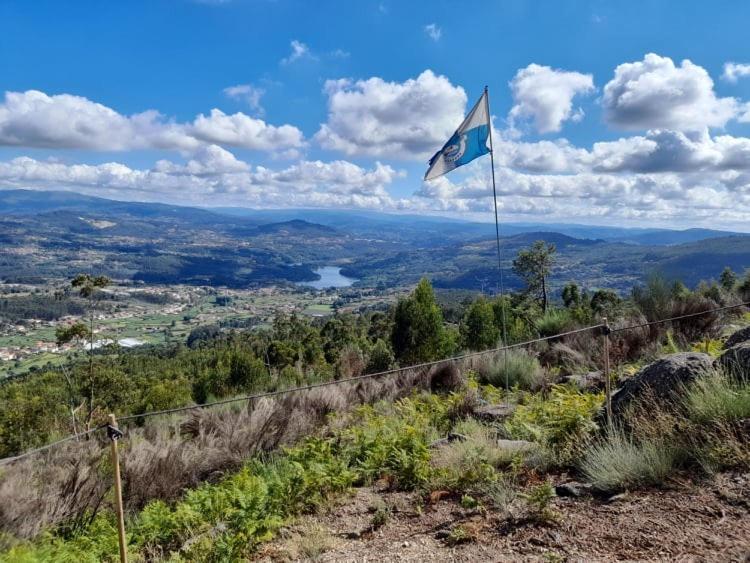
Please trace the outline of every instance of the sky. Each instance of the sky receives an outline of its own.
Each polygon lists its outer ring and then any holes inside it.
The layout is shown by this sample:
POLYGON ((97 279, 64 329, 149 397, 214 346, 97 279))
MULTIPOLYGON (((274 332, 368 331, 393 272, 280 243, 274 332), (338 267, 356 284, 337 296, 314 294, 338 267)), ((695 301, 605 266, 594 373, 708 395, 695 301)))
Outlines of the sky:
POLYGON ((630 226, 705 227, 750 231, 750 49, 745 38, 750 6, 747 2, 652 1, 606 2, 599 0, 414 1, 376 0, 157 0, 121 2, 0 1, 0 189, 66 190, 115 199, 207 206, 344 208, 493 219, 490 158, 486 156, 435 180, 423 182, 428 158, 442 147, 487 86, 490 94, 499 213, 503 221, 560 222, 630 226))

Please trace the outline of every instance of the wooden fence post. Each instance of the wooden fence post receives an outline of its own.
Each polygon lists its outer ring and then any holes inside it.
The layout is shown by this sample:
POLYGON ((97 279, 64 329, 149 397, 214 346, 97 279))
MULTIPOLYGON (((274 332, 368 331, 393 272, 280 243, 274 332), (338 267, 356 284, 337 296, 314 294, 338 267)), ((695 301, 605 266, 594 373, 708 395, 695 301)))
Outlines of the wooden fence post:
POLYGON ((611 398, 611 385, 609 347, 609 335, 611 331, 606 317, 602 318, 603 324, 603 355, 604 359, 603 366, 604 371, 603 373, 605 384, 605 401, 608 427, 611 428, 613 421, 611 398))
POLYGON ((111 454, 114 473, 114 481, 116 508, 118 523, 119 555, 121 563, 127 563, 127 547, 125 531, 124 516, 119 458, 117 441, 122 435, 117 426, 116 418, 114 414, 110 414, 109 418, 108 435, 111 441, 111 454))

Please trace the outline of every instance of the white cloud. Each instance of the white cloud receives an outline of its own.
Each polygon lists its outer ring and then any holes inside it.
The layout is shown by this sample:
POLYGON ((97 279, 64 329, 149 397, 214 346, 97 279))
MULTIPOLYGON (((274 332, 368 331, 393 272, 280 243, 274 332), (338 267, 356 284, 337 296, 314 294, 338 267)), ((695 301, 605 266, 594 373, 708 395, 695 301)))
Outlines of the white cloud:
POLYGON ((346 59, 350 57, 351 53, 345 50, 341 49, 335 49, 329 53, 332 58, 337 59, 346 59))
POLYGON ((213 109, 208 116, 199 115, 188 129, 189 133, 195 138, 208 143, 252 149, 273 151, 288 148, 298 148, 303 146, 304 142, 302 132, 294 126, 286 125, 275 127, 267 124, 262 120, 250 117, 240 112, 228 115, 217 109, 213 109))
POLYGON ((24 92, 6 92, 4 101, 0 106, 0 145, 22 146, 46 148, 80 148, 100 150, 127 150, 137 148, 167 148, 188 149, 196 147, 198 143, 186 135, 173 123, 165 121, 158 112, 150 111, 130 116, 124 116, 105 106, 91 101, 83 97, 66 94, 51 96, 39 91, 31 90, 24 92))
MULTIPOLYGON (((697 174, 691 175, 663 174, 600 174, 590 173, 553 175, 520 173, 503 167, 497 172, 498 202, 501 214, 519 219, 599 222, 615 220, 620 222, 631 221, 643 224, 660 223, 678 225, 709 223, 716 228, 729 228, 743 225, 750 210, 750 174, 697 174)), ((440 182, 425 184, 416 194, 414 205, 449 212, 490 214, 493 206, 490 180, 483 172, 476 171, 458 182, 443 177, 440 182)))
POLYGON ((440 40, 442 34, 442 30, 439 26, 434 23, 431 23, 424 26, 424 31, 428 37, 432 40, 436 42, 440 40))
POLYGON ((683 60, 678 67, 670 58, 650 53, 641 61, 619 65, 615 70, 614 78, 605 86, 602 101, 605 118, 612 125, 630 130, 661 128, 685 131, 699 131, 706 127, 723 127, 738 112, 738 102, 733 98, 717 98, 713 88, 714 84, 706 70, 688 60, 683 60))
POLYGON ((254 86, 251 84, 241 84, 229 87, 228 87, 223 90, 224 94, 230 98, 244 102, 256 115, 264 115, 264 110, 260 102, 262 97, 265 93, 264 89, 254 86))
POLYGON ((0 145, 58 149, 85 149, 105 151, 122 151, 142 149, 158 149, 192 152, 207 144, 221 144, 259 150, 280 151, 301 148, 304 144, 303 132, 291 125, 274 126, 240 112, 228 116, 216 108, 207 116, 201 114, 191 123, 178 123, 167 120, 159 113, 152 110, 129 116, 123 115, 108 107, 79 96, 64 94, 50 96, 40 91, 30 90, 25 92, 6 92, 4 102, 0 104, 0 145))
POLYGON ((750 64, 740 63, 728 62, 724 64, 722 78, 727 81, 733 83, 737 82, 739 78, 750 76, 750 64))
POLYGON ((386 156, 397 159, 422 159, 428 157, 447 140, 463 118, 467 97, 463 89, 454 85, 445 77, 426 70, 415 79, 410 79, 403 82, 387 82, 378 77, 352 82, 348 80, 328 80, 324 86, 328 97, 328 118, 314 137, 323 148, 341 151, 348 155, 386 156))
POLYGON ((575 96, 592 92, 594 88, 592 75, 555 69, 535 64, 531 64, 524 69, 520 69, 510 83, 514 100, 514 104, 509 115, 511 127, 514 128, 517 121, 524 118, 532 118, 536 128, 541 134, 560 130, 564 121, 569 120, 576 121, 583 117, 583 110, 574 110, 572 102, 575 96))
POLYGON ((296 39, 290 42, 291 51, 289 56, 282 59, 280 64, 288 65, 302 59, 307 59, 314 60, 317 58, 306 44, 296 39))
POLYGON ((404 173, 377 162, 370 170, 345 161, 303 161, 281 170, 276 170, 265 167, 252 167, 219 147, 206 147, 184 165, 162 160, 150 169, 137 169, 115 162, 97 165, 79 164, 72 165, 23 157, 0 163, 0 187, 11 188, 64 189, 97 195, 149 201, 169 201, 184 204, 196 203, 231 204, 260 207, 348 207, 393 208, 397 205, 385 188, 404 173))

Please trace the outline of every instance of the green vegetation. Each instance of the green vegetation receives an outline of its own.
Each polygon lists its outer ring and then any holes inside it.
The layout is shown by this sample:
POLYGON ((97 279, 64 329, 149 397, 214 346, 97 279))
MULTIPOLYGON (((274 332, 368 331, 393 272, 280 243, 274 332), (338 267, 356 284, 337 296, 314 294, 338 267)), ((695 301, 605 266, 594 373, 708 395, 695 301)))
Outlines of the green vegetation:
POLYGON ((694 381, 687 389, 680 404, 670 411, 635 415, 631 433, 614 427, 603 439, 593 443, 582 458, 581 469, 586 477, 598 488, 607 491, 645 485, 658 485, 664 483, 680 468, 697 467, 708 472, 733 467, 750 468, 750 456, 747 449, 747 440, 737 423, 750 417, 750 382, 733 380, 721 373, 715 373, 694 381))
MULTIPOLYGON (((750 466, 740 421, 750 416, 747 384, 719 375, 694 382, 674 409, 632 416, 626 428, 601 429, 597 422, 604 395, 558 383, 563 377, 597 369, 601 356, 590 336, 567 336, 559 342, 543 342, 489 356, 400 371, 397 377, 342 382, 333 388, 194 413, 186 420, 139 420, 133 426, 123 449, 130 549, 136 559, 230 561, 249 556, 296 516, 320 510, 352 487, 372 485, 392 490, 451 495, 469 510, 491 506, 508 515, 520 504, 526 521, 552 525, 558 521, 551 484, 538 478, 548 470, 579 471, 598 488, 608 490, 663 483, 676 471, 750 466), (489 423, 480 406, 506 411, 489 423)), ((668 317, 737 302, 739 285, 704 284, 695 290, 655 277, 625 300, 603 290, 587 292, 569 283, 561 306, 554 303, 539 266, 525 293, 465 300, 451 310, 449 323, 427 279, 390 309, 312 319, 279 313, 267 327, 225 328, 217 324, 196 327, 180 342, 129 351, 104 348, 59 369, 48 369, 0 385, 0 455, 10 455, 77 430, 77 420, 93 426, 111 411, 123 415, 355 376, 442 358, 463 350, 483 350, 497 346, 503 317, 507 318, 509 341, 533 338, 587 325, 607 313, 611 323, 635 324, 658 315, 668 317)), ((94 442, 73 443, 72 456, 47 484, 40 473, 31 478, 13 470, 3 475, 9 512, 0 512, 12 526, 14 536, 2 537, 8 561, 97 561, 112 558, 116 537, 106 481, 96 478, 110 470, 94 442), (72 476, 91 475, 67 506, 55 513, 72 476), (10 494, 35 494, 40 483, 48 488, 37 505, 11 502, 10 494), (52 513, 43 527, 34 511, 52 513)), ((612 334, 612 361, 640 362, 662 349, 683 350, 717 335, 722 317, 712 314, 638 331, 612 334)), ((95 326, 73 325, 58 332, 61 341, 89 338, 95 326)), ((475 538, 471 527, 455 526, 445 542, 460 543, 475 538)), ((309 545, 298 545, 299 553, 318 553, 327 543, 311 531, 309 545)), ((389 507, 373 511, 371 530, 387 524, 389 507)), ((551 267, 552 248, 535 248, 528 252, 547 252, 546 264, 551 267)), ((218 307, 235 306, 231 299, 218 307)))

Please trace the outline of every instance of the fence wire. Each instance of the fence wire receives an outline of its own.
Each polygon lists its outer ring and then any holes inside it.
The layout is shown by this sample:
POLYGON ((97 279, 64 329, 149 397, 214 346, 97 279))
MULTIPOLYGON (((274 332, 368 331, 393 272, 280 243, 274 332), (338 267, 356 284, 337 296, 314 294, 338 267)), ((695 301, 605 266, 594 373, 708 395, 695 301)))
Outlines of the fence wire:
MULTIPOLYGON (((597 324, 548 336, 480 351, 467 353, 451 357, 383 371, 286 389, 248 395, 198 404, 128 415, 117 419, 119 423, 152 417, 190 411, 241 402, 247 402, 269 397, 273 397, 373 378, 402 373, 406 371, 422 369, 437 366, 442 364, 500 352, 558 339, 568 336, 596 330, 603 330, 606 325, 597 324)), ((617 333, 714 313, 750 306, 750 302, 744 302, 739 304, 720 307, 699 312, 617 328, 610 328, 608 333, 617 333)), ((108 425, 104 424, 87 431, 71 435, 40 447, 31 449, 19 455, 0 459, 0 466, 14 462, 54 448, 64 443, 80 439, 101 430, 106 429, 108 425)))

